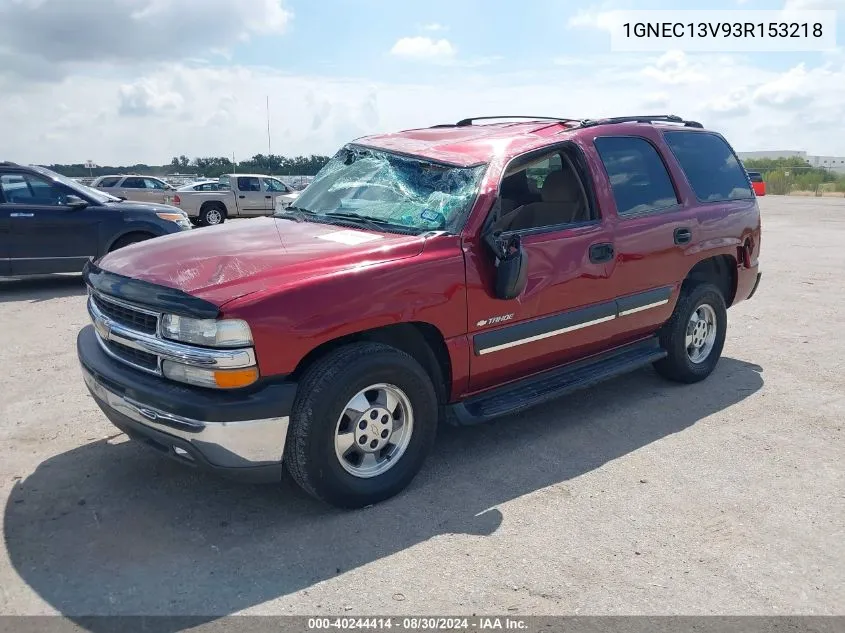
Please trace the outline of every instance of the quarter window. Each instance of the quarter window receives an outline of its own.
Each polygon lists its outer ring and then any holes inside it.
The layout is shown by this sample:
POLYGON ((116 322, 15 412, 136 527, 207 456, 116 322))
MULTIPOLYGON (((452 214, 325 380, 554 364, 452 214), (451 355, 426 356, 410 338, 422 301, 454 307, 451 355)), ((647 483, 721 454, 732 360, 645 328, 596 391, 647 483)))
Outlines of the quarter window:
POLYGON ((654 146, 643 138, 631 137, 599 137, 594 143, 607 172, 619 216, 629 216, 662 211, 675 206, 679 203, 677 195, 666 167, 654 146))
POLYGON ((718 135, 711 133, 700 133, 681 131, 669 131, 664 133, 664 138, 680 164, 697 198, 704 202, 726 201, 753 197, 749 182, 742 167, 728 144, 718 135))

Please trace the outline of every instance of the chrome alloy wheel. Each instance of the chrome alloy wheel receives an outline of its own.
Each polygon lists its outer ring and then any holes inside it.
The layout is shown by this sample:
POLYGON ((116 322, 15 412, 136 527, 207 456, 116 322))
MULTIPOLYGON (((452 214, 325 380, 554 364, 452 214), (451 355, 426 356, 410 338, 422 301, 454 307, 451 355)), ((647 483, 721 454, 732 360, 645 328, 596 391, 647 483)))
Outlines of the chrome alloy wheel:
POLYGON ((371 478, 383 474, 397 463, 409 445, 413 431, 413 413, 409 398, 402 390, 393 385, 381 383, 369 386, 357 393, 346 405, 337 422, 335 436, 335 453, 342 467, 351 475, 361 478, 371 478))
POLYGON ((717 322, 715 310, 708 304, 702 304, 693 312, 687 325, 685 339, 687 354, 691 362, 698 364, 704 362, 713 350, 717 335, 717 322))
POLYGON ((222 219, 222 215, 218 208, 212 208, 206 212, 205 220, 208 225, 216 225, 221 223, 222 219))

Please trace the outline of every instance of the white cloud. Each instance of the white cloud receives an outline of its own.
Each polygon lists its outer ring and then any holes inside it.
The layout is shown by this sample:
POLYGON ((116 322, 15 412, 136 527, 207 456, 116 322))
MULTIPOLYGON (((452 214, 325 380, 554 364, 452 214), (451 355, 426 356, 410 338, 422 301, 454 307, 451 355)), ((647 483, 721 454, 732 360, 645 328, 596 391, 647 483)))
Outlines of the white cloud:
POLYGON ((661 83, 670 84, 692 84, 704 81, 707 76, 701 63, 696 63, 682 51, 668 51, 659 57, 653 65, 648 66, 641 71, 641 75, 661 83))
POLYGON ((445 31, 449 28, 437 22, 433 23, 426 24, 422 26, 422 30, 434 32, 445 31))
POLYGON ((399 39, 391 49, 390 53, 395 56, 419 60, 446 60, 454 58, 456 51, 455 47, 448 40, 444 39, 435 40, 429 37, 417 36, 415 37, 407 37, 399 39))
POLYGON ((284 0, 250 0, 249 10, 243 10, 242 0, 89 0, 82 2, 63 0, 0 1, 0 75, 22 74, 21 63, 27 69, 29 78, 52 81, 84 65, 106 65, 166 61, 225 50, 253 36, 284 32, 293 16, 284 6, 284 0))
POLYGON ((845 0, 785 0, 784 11, 817 10, 845 10, 845 0))
POLYGON ((622 18, 622 14, 618 11, 611 10, 581 9, 575 15, 570 17, 567 23, 568 28, 592 28, 610 32, 619 24, 622 18))
POLYGON ((754 94, 754 99, 757 103, 776 108, 794 109, 799 106, 809 104, 813 98, 809 75, 804 64, 802 63, 783 74, 759 87, 754 94))
POLYGON ((165 114, 169 112, 178 112, 184 104, 184 97, 178 92, 166 89, 151 80, 142 80, 136 83, 121 85, 119 89, 119 100, 118 113, 125 116, 144 116, 165 114))
POLYGON ((723 119, 727 117, 738 117, 747 115, 751 110, 751 102, 747 90, 743 89, 730 91, 725 94, 721 94, 704 103, 704 108, 723 119))

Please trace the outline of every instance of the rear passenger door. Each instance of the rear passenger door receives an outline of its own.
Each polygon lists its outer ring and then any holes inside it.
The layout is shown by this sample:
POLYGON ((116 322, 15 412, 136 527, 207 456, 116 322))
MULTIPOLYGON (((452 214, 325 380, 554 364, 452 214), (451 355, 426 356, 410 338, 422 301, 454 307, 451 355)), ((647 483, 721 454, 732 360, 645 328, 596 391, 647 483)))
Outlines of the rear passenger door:
POLYGON ((266 213, 265 200, 265 195, 271 195, 262 189, 261 181, 258 177, 250 176, 238 176, 236 182, 238 191, 237 192, 239 215, 262 215, 266 213))
POLYGON ((686 252, 699 228, 694 210, 685 205, 661 150, 665 148, 653 127, 641 131, 641 136, 598 135, 592 143, 604 170, 605 190, 608 194, 607 205, 615 211, 614 231, 616 255, 613 262, 612 276, 616 290, 619 314, 614 324, 620 344, 635 339, 655 329, 672 314, 679 284, 686 274, 686 252))
POLYGON ((115 195, 134 201, 144 202, 148 202, 146 191, 146 185, 142 177, 126 177, 117 187, 118 191, 115 195))

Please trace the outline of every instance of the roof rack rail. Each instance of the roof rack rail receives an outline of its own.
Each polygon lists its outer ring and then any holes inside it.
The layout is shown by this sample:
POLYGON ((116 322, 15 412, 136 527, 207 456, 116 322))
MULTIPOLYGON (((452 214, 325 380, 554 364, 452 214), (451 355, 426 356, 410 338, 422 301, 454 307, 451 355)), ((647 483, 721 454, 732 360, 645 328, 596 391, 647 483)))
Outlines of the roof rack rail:
POLYGON ((654 122, 666 122, 683 124, 686 127, 703 128, 702 124, 698 122, 685 120, 676 115, 645 115, 641 116, 628 116, 612 117, 600 119, 589 119, 581 122, 580 127, 591 127, 599 125, 633 122, 651 123, 654 122))
POLYGON ((502 116, 486 116, 467 118, 460 120, 455 125, 448 124, 438 125, 433 127, 462 127, 471 126, 474 121, 502 119, 521 119, 566 122, 577 122, 581 120, 563 117, 536 116, 518 115, 504 115, 502 116))

